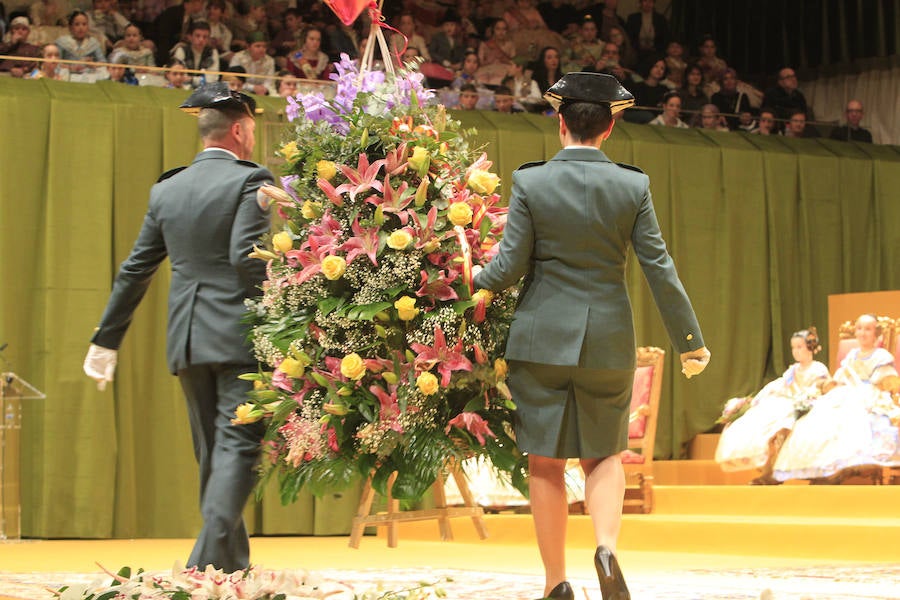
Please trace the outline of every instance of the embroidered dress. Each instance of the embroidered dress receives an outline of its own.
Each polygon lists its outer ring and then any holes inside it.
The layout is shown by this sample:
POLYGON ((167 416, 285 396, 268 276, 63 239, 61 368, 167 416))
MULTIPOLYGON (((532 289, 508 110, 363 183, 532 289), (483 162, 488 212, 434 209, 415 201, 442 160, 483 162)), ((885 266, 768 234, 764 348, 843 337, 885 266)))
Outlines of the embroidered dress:
POLYGON ((900 411, 888 394, 875 386, 882 377, 896 373, 893 364, 893 356, 885 350, 878 348, 866 356, 862 356, 858 348, 850 351, 834 378, 842 383, 817 400, 808 414, 798 421, 781 450, 774 466, 774 478, 780 481, 827 477, 847 468, 865 465, 900 465, 898 430, 894 424, 900 419, 900 411))
POLYGON ((715 459, 724 471, 737 471, 761 468, 769 461, 769 442, 779 431, 792 429, 795 425, 797 403, 818 395, 816 383, 825 380, 829 375, 827 367, 821 362, 813 361, 804 370, 798 362, 790 366, 781 377, 767 384, 754 398, 748 411, 723 430, 716 451, 715 459))

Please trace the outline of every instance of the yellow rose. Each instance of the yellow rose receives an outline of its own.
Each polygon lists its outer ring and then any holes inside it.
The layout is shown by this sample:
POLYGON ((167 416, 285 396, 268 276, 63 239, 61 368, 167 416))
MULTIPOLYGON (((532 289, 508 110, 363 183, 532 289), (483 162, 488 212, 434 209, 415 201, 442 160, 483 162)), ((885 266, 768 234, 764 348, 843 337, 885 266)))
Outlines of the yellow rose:
POLYGON ((499 182, 499 176, 484 170, 476 169, 470 175, 467 182, 468 186, 477 193, 484 195, 493 193, 499 182))
POLYGON ((431 253, 436 251, 440 246, 440 241, 437 237, 432 237, 429 241, 425 243, 422 249, 426 253, 431 253))
POLYGON ((366 366, 361 357, 356 353, 351 353, 344 357, 341 362, 340 369, 341 373, 346 377, 353 380, 359 380, 366 374, 366 366))
POLYGON ((387 246, 395 250, 403 250, 407 248, 412 241, 412 235, 404 229, 400 229, 391 233, 387 240, 387 246))
POLYGON ((419 311, 415 306, 416 300, 413 298, 408 296, 404 296, 395 301, 394 306, 397 309, 399 318, 404 321, 410 321, 416 316, 419 311))
POLYGON ((260 410, 255 409, 254 405, 250 403, 245 403, 238 406, 235 411, 235 418, 231 419, 231 423, 234 425, 248 424, 256 422, 262 418, 264 413, 260 410))
POLYGON ((428 371, 424 371, 416 378, 416 385, 420 392, 426 395, 432 395, 438 391, 439 387, 437 377, 428 371))
POLYGON ((465 202, 456 202, 449 207, 448 214, 449 220, 455 225, 464 226, 468 224, 472 221, 473 212, 470 206, 465 202))
POLYGON ((430 153, 424 148, 417 145, 413 150, 412 154, 408 160, 409 166, 417 172, 420 176, 424 176, 427 172, 430 165, 431 157, 430 153))
POLYGON ((286 357, 279 365, 279 369, 290 377, 295 379, 303 377, 305 368, 304 363, 291 357, 286 357))
POLYGON ((493 299, 494 295, 490 290, 484 289, 480 289, 474 293, 471 299, 477 302, 483 299, 485 303, 485 305, 489 305, 493 299))
POLYGON ((503 358, 497 358, 494 362, 494 373, 498 379, 505 379, 508 372, 508 366, 506 362, 503 358))
POLYGON ((346 270, 346 262, 343 257, 331 255, 324 258, 321 265, 321 269, 326 278, 330 280, 335 280, 340 279, 346 270))
POLYGON ((321 160, 316 163, 316 169, 317 177, 325 179, 330 181, 337 173, 337 168, 334 162, 326 160, 321 160))
POLYGON ((322 215, 322 204, 318 202, 314 202, 306 199, 301 208, 301 214, 305 219, 310 220, 317 218, 322 215))
POLYGON ((300 154, 296 141, 292 141, 282 146, 278 153, 288 162, 295 162, 299 158, 300 154))
POLYGON ((293 241, 290 235, 286 232, 283 231, 278 233, 273 236, 272 241, 273 247, 284 254, 293 248, 293 241))

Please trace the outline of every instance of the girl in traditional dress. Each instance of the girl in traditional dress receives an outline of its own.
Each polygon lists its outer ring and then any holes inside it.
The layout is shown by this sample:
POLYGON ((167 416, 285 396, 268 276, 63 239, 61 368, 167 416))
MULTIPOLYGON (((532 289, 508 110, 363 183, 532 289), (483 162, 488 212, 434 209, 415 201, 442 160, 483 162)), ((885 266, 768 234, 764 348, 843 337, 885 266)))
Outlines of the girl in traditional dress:
MULTIPOLYGON (((89 62, 106 62, 106 58, 99 42, 89 34, 87 13, 77 10, 70 14, 68 26, 70 33, 57 39, 55 43, 60 50, 62 59, 89 62)), ((95 70, 87 65, 81 64, 75 64, 68 67, 71 73, 88 73, 93 74, 95 70)))
POLYGON ((790 479, 812 479, 824 483, 836 483, 856 467, 871 465, 900 465, 897 422, 900 418, 900 410, 891 398, 891 392, 897 392, 900 383, 891 353, 875 345, 881 333, 881 327, 875 316, 866 314, 857 319, 855 329, 855 337, 859 346, 849 352, 834 376, 822 389, 827 392, 816 401, 807 415, 797 422, 774 463, 774 477, 781 482, 790 479))
POLYGON ((828 368, 821 362, 814 360, 814 356, 821 348, 815 326, 792 334, 790 341, 792 355, 795 361, 782 376, 766 385, 753 399, 747 412, 726 427, 721 436, 714 458, 724 471, 737 471, 755 469, 762 469, 762 475, 752 483, 778 483, 772 476, 772 468, 778 449, 795 424, 798 406, 820 395, 822 386, 829 378, 828 368))
POLYGON ((488 40, 481 43, 478 49, 478 56, 481 66, 477 73, 478 80, 487 85, 499 85, 507 74, 516 54, 515 43, 508 37, 509 27, 505 20, 498 19, 491 28, 491 34, 488 40))

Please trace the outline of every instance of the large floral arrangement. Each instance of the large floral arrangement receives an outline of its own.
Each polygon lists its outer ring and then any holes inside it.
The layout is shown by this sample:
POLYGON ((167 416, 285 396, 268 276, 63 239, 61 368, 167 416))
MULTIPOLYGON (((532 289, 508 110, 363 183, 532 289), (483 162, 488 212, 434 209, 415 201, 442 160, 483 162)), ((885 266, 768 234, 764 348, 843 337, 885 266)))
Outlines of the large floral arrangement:
POLYGON ((285 227, 269 240, 271 249, 257 249, 254 255, 269 262, 263 297, 249 304, 253 347, 265 369, 245 377, 255 380, 251 401, 238 410, 236 424, 266 419, 264 479, 277 473, 284 502, 293 500, 301 488, 320 493, 344 487, 358 475, 372 475, 375 489, 384 493, 394 472, 393 496, 402 499, 417 499, 428 489, 451 458, 486 457, 520 489, 524 489, 523 462, 512 437, 511 418, 514 407, 505 383, 506 365, 502 357, 516 294, 471 290, 471 265, 485 263, 497 249, 507 214, 496 191, 499 181, 486 157, 471 148, 467 135, 422 86, 422 74, 406 69, 394 75, 376 71, 361 73, 345 55, 335 66, 336 94, 329 100, 317 92, 288 99, 288 140, 276 153, 284 159, 283 190, 265 189, 275 199, 285 227))

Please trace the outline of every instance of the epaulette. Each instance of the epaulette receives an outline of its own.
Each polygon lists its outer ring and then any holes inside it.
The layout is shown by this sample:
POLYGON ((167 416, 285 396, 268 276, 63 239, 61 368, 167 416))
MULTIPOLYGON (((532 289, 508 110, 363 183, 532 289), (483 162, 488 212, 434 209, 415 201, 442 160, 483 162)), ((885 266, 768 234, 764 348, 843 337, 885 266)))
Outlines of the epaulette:
POLYGON ((632 165, 631 165, 624 163, 616 163, 618 166, 627 169, 638 172, 643 174, 644 173, 639 167, 632 165))
POLYGON ((244 160, 240 159, 239 158, 236 162, 245 166, 247 166, 253 168, 260 168, 260 165, 251 161, 244 160))
POLYGON ((160 175, 158 179, 157 178, 157 183, 161 182, 173 176, 187 168, 187 166, 182 166, 167 171, 160 175))
POLYGON ((544 165, 547 161, 535 161, 531 162, 528 162, 523 164, 516 169, 517 170, 522 170, 527 169, 533 167, 544 165))

